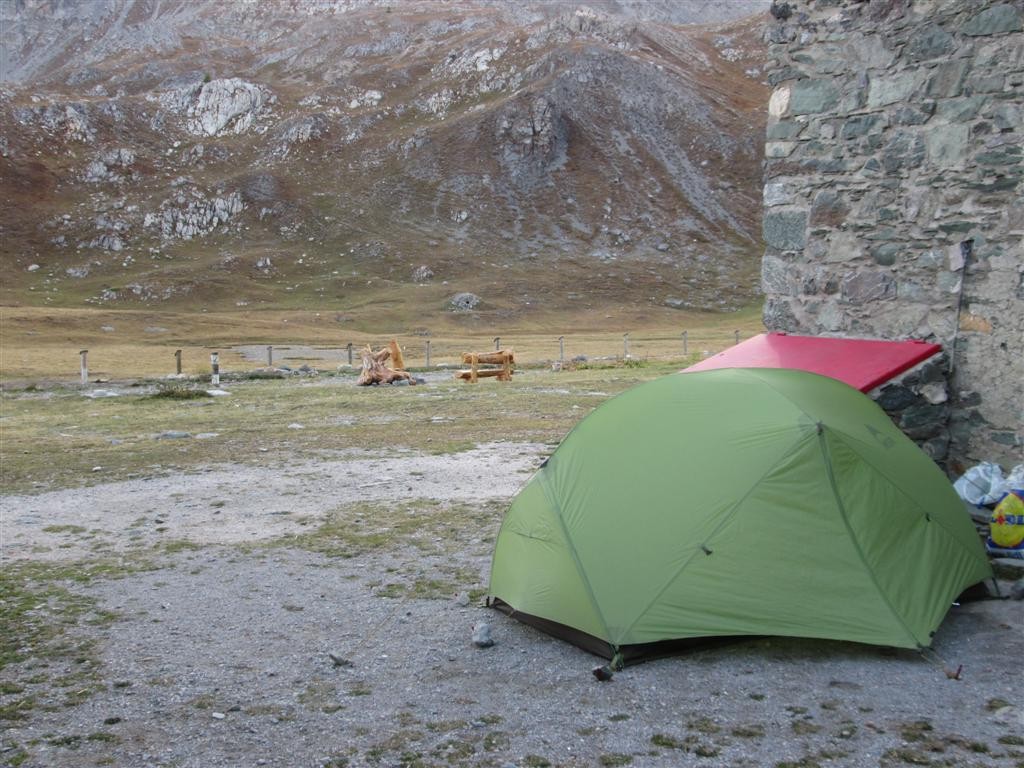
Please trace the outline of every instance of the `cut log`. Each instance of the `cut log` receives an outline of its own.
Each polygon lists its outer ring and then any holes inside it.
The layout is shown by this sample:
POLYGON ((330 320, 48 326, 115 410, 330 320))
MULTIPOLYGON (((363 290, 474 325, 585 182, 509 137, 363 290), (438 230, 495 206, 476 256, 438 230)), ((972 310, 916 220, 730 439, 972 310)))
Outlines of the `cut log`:
POLYGON ((392 361, 394 370, 404 370, 405 368, 402 352, 396 340, 391 340, 388 347, 390 353, 390 357, 392 361))
POLYGON ((511 364, 515 362, 513 350, 502 350, 498 351, 485 353, 462 353, 462 364, 472 364, 475 356, 477 364, 494 364, 498 365, 511 364))
MULTIPOLYGON (((510 375, 502 368, 480 368, 475 371, 475 376, 480 378, 489 377, 496 377, 500 380, 510 380, 510 375)), ((465 380, 472 380, 474 375, 474 371, 471 369, 456 371, 455 378, 465 380)))

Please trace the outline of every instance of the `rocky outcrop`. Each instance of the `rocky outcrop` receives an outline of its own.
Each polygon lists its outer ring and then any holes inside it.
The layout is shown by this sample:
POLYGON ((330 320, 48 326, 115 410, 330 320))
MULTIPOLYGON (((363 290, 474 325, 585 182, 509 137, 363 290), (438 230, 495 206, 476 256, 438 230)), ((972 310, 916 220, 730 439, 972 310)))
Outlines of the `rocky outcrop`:
POLYGON ((131 167, 134 163, 136 156, 133 150, 125 148, 120 148, 102 154, 88 164, 83 174, 84 181, 91 183, 120 183, 131 177, 131 167))
POLYGON ((320 139, 328 133, 330 123, 324 114, 313 114, 292 118, 282 122, 274 129, 271 140, 272 144, 270 152, 271 156, 281 159, 288 157, 294 145, 303 144, 320 139))
POLYGON ((498 122, 496 139, 500 162, 514 180, 522 180, 532 178, 563 161, 567 142, 565 130, 561 128, 559 114, 553 101, 544 95, 532 99, 528 105, 519 105, 509 108, 498 122))
POLYGON ((944 345, 953 374, 948 402, 921 404, 909 418, 947 418, 952 460, 972 463, 982 459, 1018 463, 1024 440, 1024 355, 1020 354, 1024 330, 1024 111, 1024 9, 1019 2, 996 0, 951 0, 927 4, 841 0, 825 4, 792 0, 769 31, 774 62, 766 147, 763 281, 766 325, 773 330, 936 341, 944 345))
POLYGON ((22 125, 36 125, 49 133, 66 141, 75 142, 92 142, 95 138, 95 128, 89 116, 89 111, 87 105, 76 103, 62 104, 58 103, 40 107, 18 108, 15 112, 15 117, 22 125))
POLYGON ((163 108, 186 118, 185 127, 192 134, 202 136, 216 136, 228 133, 240 134, 250 129, 254 122, 275 99, 272 93, 262 85, 251 83, 238 78, 228 78, 206 81, 192 81, 172 87, 159 94, 158 101, 163 108))
POLYGON ((213 232, 220 225, 225 224, 236 214, 242 211, 244 207, 240 194, 236 192, 211 198, 207 198, 197 190, 179 192, 177 196, 161 204, 159 212, 145 214, 143 226, 158 229, 161 235, 166 239, 178 238, 186 240, 213 232))

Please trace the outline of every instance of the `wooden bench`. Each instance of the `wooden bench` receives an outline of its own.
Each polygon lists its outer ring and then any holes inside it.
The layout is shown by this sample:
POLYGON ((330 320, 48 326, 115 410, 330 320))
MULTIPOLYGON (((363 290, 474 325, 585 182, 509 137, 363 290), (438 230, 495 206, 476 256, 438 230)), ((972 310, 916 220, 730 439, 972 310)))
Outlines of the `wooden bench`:
POLYGON ((514 371, 514 352, 510 350, 499 350, 494 352, 482 353, 463 353, 462 358, 462 363, 471 367, 455 373, 455 378, 475 383, 482 377, 493 377, 500 381, 510 381, 514 371), (480 368, 482 364, 490 367, 480 368))

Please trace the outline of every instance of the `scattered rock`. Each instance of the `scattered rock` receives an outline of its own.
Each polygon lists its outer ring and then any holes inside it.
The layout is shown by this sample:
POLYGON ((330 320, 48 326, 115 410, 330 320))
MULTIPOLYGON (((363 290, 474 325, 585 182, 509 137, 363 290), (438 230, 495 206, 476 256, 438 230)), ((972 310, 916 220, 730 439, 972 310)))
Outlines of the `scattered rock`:
POLYGON ((464 592, 459 592, 455 597, 455 602, 458 606, 463 607, 467 607, 470 602, 469 595, 464 592))
POLYGON ((223 720, 227 717, 224 713, 216 712, 216 711, 211 713, 211 717, 214 719, 219 720, 223 720))
POLYGON ((118 393, 108 390, 99 389, 82 393, 84 397, 92 399, 115 397, 119 396, 118 393))
POLYGON ((469 311, 474 309, 481 303, 481 298, 472 293, 462 292, 452 296, 449 300, 449 304, 450 308, 456 311, 469 311))
POLYGON ((1018 600, 1024 600, 1024 578, 1021 578, 1011 587, 1010 594, 1011 599, 1018 600))
POLYGON ((346 668, 350 668, 353 666, 353 662, 346 658, 328 651, 328 655, 335 667, 346 668))
POLYGON ((479 648, 485 648, 493 646, 494 644, 490 625, 486 622, 481 622, 473 626, 472 642, 479 648))
POLYGON ((991 565, 994 573, 997 578, 1009 580, 1017 580, 1024 579, 1024 560, 1010 557, 1000 557, 992 560, 991 565))
POLYGON ((412 277, 412 281, 416 283, 426 283, 434 277, 434 272, 428 265, 421 265, 413 270, 412 277))
POLYGON ((184 439, 191 438, 191 433, 185 431, 169 430, 155 436, 155 439, 184 439))

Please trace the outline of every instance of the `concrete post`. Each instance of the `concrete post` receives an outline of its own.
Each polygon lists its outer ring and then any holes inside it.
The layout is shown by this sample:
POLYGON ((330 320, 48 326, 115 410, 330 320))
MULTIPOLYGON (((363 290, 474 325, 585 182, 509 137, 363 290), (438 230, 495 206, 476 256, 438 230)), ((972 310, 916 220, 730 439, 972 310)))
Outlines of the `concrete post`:
POLYGON ((80 370, 81 384, 83 387, 87 385, 88 381, 88 367, 87 358, 88 350, 84 349, 79 351, 80 357, 80 370))
POLYGON ((212 373, 211 378, 211 385, 215 387, 220 387, 219 356, 219 352, 212 352, 210 356, 211 362, 211 369, 212 373))

